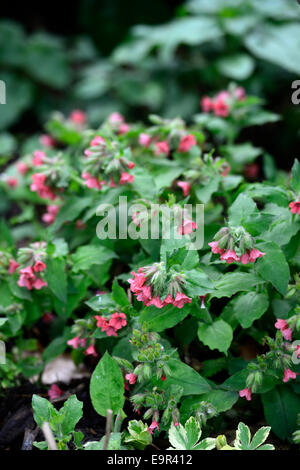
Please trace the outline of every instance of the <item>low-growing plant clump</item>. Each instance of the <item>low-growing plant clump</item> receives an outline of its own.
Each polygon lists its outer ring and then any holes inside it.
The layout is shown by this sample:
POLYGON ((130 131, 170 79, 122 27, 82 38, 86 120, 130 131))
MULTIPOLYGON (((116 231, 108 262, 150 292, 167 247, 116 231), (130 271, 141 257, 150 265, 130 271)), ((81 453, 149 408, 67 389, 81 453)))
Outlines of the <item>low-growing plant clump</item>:
POLYGON ((226 90, 201 98, 199 112, 188 125, 182 118, 166 119, 156 115, 149 115, 149 125, 128 122, 116 111, 95 129, 90 128, 84 111, 74 110, 68 117, 55 112, 47 122, 41 139, 22 145, 27 151, 1 173, 0 290, 0 340, 6 354, 0 366, 1 395, 29 380, 40 387, 41 393, 32 395, 32 407, 36 425, 44 430, 46 439, 38 438, 33 444, 40 449, 51 449, 51 435, 57 448, 63 450, 144 449, 149 446, 174 450, 271 450, 275 445, 265 442, 272 429, 272 440, 299 444, 296 415, 300 413, 300 273, 300 163, 296 159, 289 174, 277 171, 270 155, 240 139, 243 128, 277 121, 278 117, 262 108, 261 99, 247 95, 243 88, 232 83, 226 90), (98 414, 107 420, 107 430, 92 440, 81 431, 83 404, 59 379, 46 383, 41 379, 48 367, 60 356, 69 357, 91 377, 89 391, 92 405, 98 414), (264 178, 256 159, 264 153, 264 178), (237 429, 235 438, 225 437, 228 429, 237 429), (250 429, 244 422, 255 427, 252 441, 250 429))

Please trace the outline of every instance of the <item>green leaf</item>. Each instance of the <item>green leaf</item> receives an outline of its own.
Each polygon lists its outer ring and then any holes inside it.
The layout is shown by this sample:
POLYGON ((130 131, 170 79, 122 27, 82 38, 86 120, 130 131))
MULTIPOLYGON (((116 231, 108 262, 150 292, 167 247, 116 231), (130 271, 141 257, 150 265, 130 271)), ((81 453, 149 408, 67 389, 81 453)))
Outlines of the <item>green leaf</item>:
POLYGON ((67 299, 67 279, 65 269, 65 262, 63 259, 55 258, 49 258, 47 261, 47 267, 45 276, 48 286, 53 293, 61 302, 66 303, 67 299))
POLYGON ((228 213, 229 217, 229 223, 234 226, 243 225, 243 221, 247 219, 250 215, 257 211, 257 208, 255 203, 247 194, 241 193, 234 202, 229 209, 228 213))
POLYGON ((273 242, 265 242, 257 244, 257 248, 259 248, 262 252, 266 252, 264 256, 256 261, 256 266, 257 272, 261 275, 263 279, 272 283, 275 288, 283 295, 285 295, 287 291, 290 274, 289 266, 283 253, 281 249, 273 242))
POLYGON ((227 77, 231 78, 235 80, 243 80, 247 78, 251 75, 253 71, 255 66, 255 62, 251 56, 247 54, 241 53, 242 54, 237 54, 225 57, 223 57, 217 61, 216 65, 220 72, 227 77))
POLYGON ((239 322, 243 328, 249 328, 255 320, 259 318, 265 313, 269 306, 269 302, 267 294, 263 293, 249 292, 249 293, 239 296, 234 305, 234 313, 239 322))
POLYGON ((125 307, 129 305, 130 305, 127 295, 124 289, 121 287, 120 286, 116 278, 114 281, 112 287, 112 293, 113 299, 116 303, 118 305, 121 307, 125 307))
POLYGON ((195 191, 196 196, 198 200, 204 204, 205 204, 210 200, 212 195, 217 191, 221 180, 221 177, 218 176, 214 176, 214 177, 207 182, 206 182, 204 186, 196 186, 195 191))
POLYGON ((77 249, 75 254, 71 256, 72 262, 73 260, 74 266, 73 271, 75 272, 89 270, 92 265, 104 265, 108 261, 116 257, 115 253, 107 247, 99 245, 89 245, 85 246, 81 246, 77 249))
POLYGON ((253 450, 254 450, 265 442, 268 437, 271 430, 271 427, 264 426, 257 431, 253 437, 250 445, 250 449, 253 450))
POLYGON ((292 436, 292 434, 297 428, 297 415, 300 411, 300 397, 293 392, 287 385, 281 385, 266 393, 261 395, 266 421, 272 427, 272 431, 281 439, 284 440, 292 436))
POLYGON ((195 395, 208 392, 211 388, 207 381, 197 372, 195 370, 179 360, 175 359, 171 359, 167 362, 171 372, 168 376, 168 381, 163 382, 162 386, 169 389, 170 385, 180 385, 183 389, 183 395, 195 395), (184 376, 184 382, 182 379, 184 376))
POLYGON ((93 197, 84 197, 82 198, 74 196, 69 198, 59 211, 54 223, 51 226, 50 230, 54 233, 61 227, 64 223, 73 221, 77 219, 83 210, 90 208, 93 203, 93 197))
POLYGON ((61 424, 61 430, 64 435, 67 435, 75 430, 75 426, 82 417, 83 413, 83 403, 77 399, 76 395, 71 395, 68 399, 64 404, 64 406, 59 410, 59 414, 65 416, 61 424))
POLYGON ((300 192, 300 164, 299 160, 295 160, 294 164, 292 168, 291 186, 293 190, 297 193, 300 192))
POLYGON ((198 329, 198 337, 200 341, 211 349, 217 349, 222 352, 226 353, 231 344, 233 337, 233 332, 231 326, 223 320, 219 319, 210 324, 200 323, 198 329))
POLYGON ((90 384, 90 392, 92 403, 97 413, 106 418, 108 408, 112 410, 114 414, 117 414, 118 410, 123 408, 125 399, 123 394, 124 392, 124 382, 122 373, 116 361, 106 352, 97 365, 93 373, 90 384))
POLYGON ((300 74, 300 27, 299 23, 291 23, 280 25, 273 25, 265 23, 263 28, 258 28, 246 35, 245 34, 244 42, 249 51, 259 58, 266 60, 279 66, 290 72, 300 74))
POLYGON ((236 293, 242 291, 250 291, 253 287, 262 283, 263 281, 258 277, 255 274, 242 272, 225 273, 215 284, 215 289, 211 296, 212 298, 214 297, 218 298, 225 297, 231 297, 236 293))
POLYGON ((250 428, 243 423, 241 421, 238 426, 238 429, 236 433, 236 437, 235 441, 234 446, 245 450, 249 448, 250 441, 251 437, 250 428))
POLYGON ((190 304, 186 304, 180 309, 171 305, 168 305, 160 309, 154 306, 146 307, 141 313, 139 320, 140 324, 146 324, 148 329, 154 331, 160 332, 168 328, 172 328, 173 327, 184 319, 190 312, 191 308, 190 304))
POLYGON ((53 405, 46 399, 34 394, 32 398, 32 406, 34 414, 34 418, 36 422, 39 427, 44 423, 42 422, 50 422, 51 417, 52 413, 56 411, 53 405))

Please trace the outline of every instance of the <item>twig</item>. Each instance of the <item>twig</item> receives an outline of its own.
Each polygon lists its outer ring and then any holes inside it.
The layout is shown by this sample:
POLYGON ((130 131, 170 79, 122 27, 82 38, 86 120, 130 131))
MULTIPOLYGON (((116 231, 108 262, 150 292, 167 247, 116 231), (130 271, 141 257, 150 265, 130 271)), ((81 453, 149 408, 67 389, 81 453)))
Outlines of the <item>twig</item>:
POLYGON ((44 422, 41 427, 42 430, 45 438, 47 442, 49 450, 58 450, 57 445, 54 438, 52 431, 48 422, 44 422))
POLYGON ((113 413, 111 409, 108 409, 107 411, 106 430, 104 442, 102 451, 103 450, 107 450, 110 438, 110 436, 112 425, 112 419, 113 413))

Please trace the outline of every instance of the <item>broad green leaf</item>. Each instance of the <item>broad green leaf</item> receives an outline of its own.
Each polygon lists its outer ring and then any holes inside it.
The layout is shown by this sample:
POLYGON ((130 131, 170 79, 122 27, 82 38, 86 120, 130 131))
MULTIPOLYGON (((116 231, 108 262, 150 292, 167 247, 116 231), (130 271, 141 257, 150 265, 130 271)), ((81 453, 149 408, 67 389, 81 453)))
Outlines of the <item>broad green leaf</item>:
POLYGON ((283 253, 276 243, 272 242, 266 242, 257 244, 257 248, 266 254, 261 258, 256 261, 256 266, 257 272, 261 275, 263 279, 272 283, 275 288, 283 295, 285 295, 287 290, 290 274, 289 266, 283 253))
POLYGON ((249 328, 255 320, 259 318, 265 313, 269 306, 269 302, 267 294, 263 293, 249 292, 238 297, 234 305, 234 313, 239 322, 243 328, 249 328))
POLYGON ((49 258, 47 261, 47 266, 46 273, 45 277, 49 288, 53 293, 60 301, 65 303, 67 300, 67 280, 65 268, 65 260, 58 258, 49 258))
POLYGON ((198 329, 198 337, 200 341, 211 349, 217 349, 222 352, 226 353, 231 344, 233 338, 233 334, 231 326, 223 320, 219 319, 210 324, 200 323, 198 329))
POLYGON ((122 373, 116 361, 106 352, 97 365, 93 373, 90 384, 90 392, 92 403, 97 413, 106 418, 108 408, 112 410, 114 414, 117 414, 118 410, 123 408, 125 399, 124 396, 124 381, 122 373))
POLYGON ((82 417, 83 413, 83 403, 77 399, 76 395, 71 395, 68 399, 64 404, 62 408, 60 408, 59 413, 65 416, 61 424, 61 429, 63 434, 67 435, 75 430, 75 426, 82 417))
POLYGON ((195 193, 198 200, 204 204, 205 204, 210 200, 212 195, 217 191, 221 180, 221 177, 217 176, 215 176, 207 182, 202 186, 196 186, 195 189, 195 193))
POLYGON ((245 450, 249 448, 250 441, 251 437, 250 428, 243 423, 241 421, 238 426, 238 429, 236 433, 236 437, 234 445, 236 447, 245 449, 245 450))
POLYGON ((229 209, 228 213, 229 217, 229 221, 231 225, 236 226, 243 225, 244 220, 246 220, 249 216, 257 211, 257 208, 255 203, 247 194, 241 193, 234 202, 229 209))
POLYGON ((263 404, 265 417, 268 424, 272 427, 272 431, 281 439, 284 440, 290 437, 297 427, 297 415, 300 411, 300 397, 291 390, 288 385, 281 385, 266 393, 261 395, 263 404))
POLYGON ((225 273, 215 284, 215 289, 211 296, 212 298, 214 297, 218 298, 225 297, 231 297, 236 293, 242 291, 250 291, 253 287, 262 283, 263 281, 258 277, 255 274, 242 272, 225 273))
POLYGON ((294 164, 292 168, 292 172, 291 185, 292 189, 297 193, 299 193, 300 191, 300 164, 299 160, 295 160, 294 164))
POLYGON ((168 365, 171 371, 167 381, 163 382, 163 387, 169 388, 171 384, 172 385, 178 385, 183 387, 183 395, 196 395, 210 391, 211 388, 207 381, 197 372, 192 368, 187 365, 181 361, 176 359, 171 359, 168 361, 168 365))
POLYGON ((246 35, 244 39, 244 43, 251 53, 260 58, 268 61, 279 66, 288 71, 293 73, 300 74, 300 26, 297 22, 279 25, 265 24, 263 28, 258 28, 246 35))
POLYGON ((112 294, 113 298, 117 305, 122 306, 120 307, 125 307, 129 305, 130 305, 127 295, 124 289, 121 287, 120 286, 117 280, 115 279, 112 286, 112 294))
POLYGON ((53 405, 46 399, 34 394, 32 398, 32 405, 34 416, 34 418, 36 422, 40 428, 43 423, 44 422, 50 422, 51 416, 54 410, 55 410, 53 405))
POLYGON ((255 66, 255 62, 251 56, 247 54, 242 53, 223 57, 217 61, 217 67, 222 74, 227 77, 231 78, 235 80, 243 80, 249 77, 253 72, 255 66))
POLYGON ((184 319, 190 312, 191 308, 190 304, 186 304, 180 309, 171 305, 168 305, 160 309, 154 306, 146 307, 142 312, 139 319, 140 324, 146 324, 149 331, 156 331, 158 332, 163 331, 168 328, 172 328, 173 327, 184 319))
POLYGON ((85 246, 80 246, 75 253, 71 258, 74 264, 73 272, 89 270, 92 265, 104 265, 108 261, 116 257, 115 253, 107 247, 100 245, 89 245, 85 246))

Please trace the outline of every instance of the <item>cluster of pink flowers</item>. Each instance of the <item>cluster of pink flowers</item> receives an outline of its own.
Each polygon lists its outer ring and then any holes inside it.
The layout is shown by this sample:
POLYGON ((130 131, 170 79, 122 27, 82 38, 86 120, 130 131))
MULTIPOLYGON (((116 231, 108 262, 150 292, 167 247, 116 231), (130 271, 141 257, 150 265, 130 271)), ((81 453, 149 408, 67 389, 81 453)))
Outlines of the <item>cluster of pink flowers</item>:
POLYGON ((46 180, 47 178, 45 174, 41 173, 36 173, 32 175, 32 179, 33 181, 31 185, 30 186, 31 191, 37 192, 38 196, 42 198, 43 199, 48 199, 53 200, 57 197, 56 196, 55 194, 50 187, 46 185, 46 180))
POLYGON ((116 312, 112 314, 110 319, 107 318, 102 316, 96 315, 95 318, 97 322, 97 324, 96 322, 97 327, 101 328, 101 331, 106 333, 108 337, 109 336, 112 336, 117 337, 117 331, 127 325, 127 321, 126 316, 125 314, 121 312, 121 313, 116 312))
POLYGON ((134 277, 133 279, 129 279, 130 289, 136 296, 137 300, 144 302, 147 307, 152 305, 158 308, 162 308, 167 305, 171 304, 178 308, 182 308, 186 303, 191 303, 192 299, 186 296, 184 293, 177 291, 175 297, 172 297, 170 293, 163 301, 158 295, 153 297, 151 290, 151 286, 146 284, 146 277, 143 271, 144 268, 139 268, 137 273, 133 271, 131 273, 134 277))
POLYGON ((296 202, 291 202, 289 205, 291 213, 294 214, 299 214, 300 216, 300 201, 294 201, 296 202))
POLYGON ((205 113, 213 112, 216 116, 223 117, 227 117, 230 112, 230 103, 231 99, 244 100, 246 96, 245 90, 241 87, 237 87, 234 91, 232 95, 226 90, 220 92, 212 98, 205 96, 202 98, 201 103, 202 108, 205 113))
POLYGON ((109 117, 108 120, 111 125, 117 133, 121 135, 125 134, 130 130, 130 126, 125 121, 125 120, 124 116, 117 112, 113 112, 109 117))
MULTIPOLYGON (((154 154, 158 156, 159 155, 170 155, 170 147, 168 141, 164 140, 160 141, 155 138, 153 138, 148 134, 142 132, 139 136, 139 142, 143 147, 148 148, 153 141, 154 145, 154 154)), ((177 151, 181 153, 185 153, 189 151, 191 147, 192 147, 198 144, 193 134, 188 134, 181 137, 179 145, 177 151)))
POLYGON ((220 260, 225 261, 229 264, 236 261, 242 264, 254 263, 258 259, 266 254, 255 248, 249 251, 245 251, 245 253, 238 257, 234 249, 230 250, 220 249, 217 241, 214 241, 207 244, 211 247, 212 253, 216 254, 220 254, 220 260))
POLYGON ((103 180, 101 180, 101 181, 87 172, 82 172, 82 174, 81 175, 84 181, 84 183, 88 188, 92 189, 96 189, 101 190, 104 184, 106 184, 107 183, 103 180))
POLYGON ((85 348, 87 349, 84 350, 84 355, 88 356, 89 355, 96 357, 98 356, 98 354, 94 345, 94 344, 89 345, 89 346, 86 348, 86 346, 87 341, 86 338, 81 338, 77 336, 76 336, 66 342, 66 343, 74 349, 83 348, 85 348))
POLYGON ((49 205, 48 204, 46 213, 43 214, 42 218, 43 222, 50 225, 51 224, 54 222, 59 211, 60 207, 56 205, 49 205))
POLYGON ((33 266, 34 267, 28 266, 24 268, 19 270, 20 277, 17 284, 21 287, 25 287, 29 290, 35 289, 39 290, 42 288, 47 286, 47 282, 42 279, 38 274, 46 269, 46 265, 42 260, 37 260, 33 266))
POLYGON ((275 324, 275 328, 279 329, 281 332, 283 337, 288 341, 292 341, 292 330, 293 329, 289 328, 287 321, 283 319, 277 319, 276 323, 275 324))

